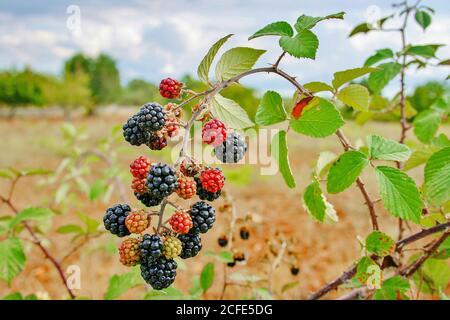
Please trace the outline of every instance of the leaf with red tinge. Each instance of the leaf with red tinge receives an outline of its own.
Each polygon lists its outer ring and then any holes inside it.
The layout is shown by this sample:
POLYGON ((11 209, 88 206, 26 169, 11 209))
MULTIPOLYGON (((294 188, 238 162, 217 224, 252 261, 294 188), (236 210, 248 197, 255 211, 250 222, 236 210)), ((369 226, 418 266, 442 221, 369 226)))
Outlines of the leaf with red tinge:
POLYGON ((303 110, 309 103, 314 97, 312 96, 301 99, 297 104, 296 104, 291 113, 292 116, 297 120, 301 115, 303 110))

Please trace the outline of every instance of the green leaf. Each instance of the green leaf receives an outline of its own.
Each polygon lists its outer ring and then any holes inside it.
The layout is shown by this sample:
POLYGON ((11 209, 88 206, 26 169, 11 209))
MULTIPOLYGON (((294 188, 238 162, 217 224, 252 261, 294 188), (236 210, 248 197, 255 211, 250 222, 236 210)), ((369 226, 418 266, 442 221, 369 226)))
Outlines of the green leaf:
POLYGON ((410 170, 425 163, 433 153, 430 149, 425 148, 421 148, 423 149, 416 150, 412 153, 410 157, 405 163, 402 170, 406 171, 410 170))
POLYGON ((436 293, 443 290, 447 287, 450 280, 450 268, 447 260, 431 259, 427 259, 422 266, 413 276, 413 278, 417 286, 421 288, 421 292, 428 293, 436 293))
POLYGON ((364 66, 367 67, 386 59, 393 58, 394 56, 394 54, 392 50, 388 48, 384 48, 386 49, 381 49, 377 50, 375 54, 371 56, 365 61, 364 66))
POLYGON ((23 176, 27 176, 44 175, 48 175, 53 173, 53 171, 46 169, 40 168, 37 168, 33 169, 29 169, 20 171, 20 175, 23 176))
POLYGON ((263 36, 287 36, 292 37, 294 32, 290 24, 284 21, 279 21, 267 25, 248 38, 248 40, 250 40, 263 36))
POLYGON ((216 259, 220 262, 225 263, 232 262, 234 261, 232 252, 228 251, 222 251, 217 253, 212 251, 209 251, 205 253, 206 256, 210 256, 215 258, 216 259))
POLYGON ((295 29, 299 32, 303 31, 304 30, 313 28, 316 24, 322 21, 329 19, 344 19, 344 16, 345 12, 341 12, 333 14, 332 14, 322 17, 315 17, 304 15, 300 16, 297 20, 296 24, 295 25, 295 29))
POLYGON ((303 30, 293 37, 284 36, 280 38, 279 43, 280 47, 285 51, 291 55, 297 58, 306 58, 315 59, 315 58, 319 43, 317 36, 309 30, 303 30))
POLYGON ((303 196, 303 206, 310 216, 316 220, 320 222, 337 222, 338 218, 334 209, 332 205, 328 202, 321 189, 318 181, 314 180, 305 190, 303 196))
POLYGON ((428 109, 419 113, 415 118, 413 123, 414 129, 414 133, 419 140, 424 143, 429 143, 434 137, 438 129, 441 122, 441 115, 436 111, 428 109))
POLYGON ((108 185, 104 182, 101 180, 96 180, 92 186, 91 186, 89 194, 89 198, 92 202, 93 201, 97 199, 106 193, 108 189, 108 185))
POLYGON ((115 275, 111 277, 108 288, 104 295, 104 300, 112 300, 117 298, 129 290, 145 283, 139 272, 139 267, 133 267, 133 271, 119 275, 115 275))
POLYGON ((216 78, 219 81, 227 80, 235 76, 251 69, 262 54, 266 52, 265 50, 261 50, 252 48, 244 47, 237 47, 229 50, 224 53, 219 60, 216 66, 215 72, 216 78))
POLYGON ((381 257, 383 257, 392 254, 395 248, 395 241, 385 233, 378 231, 374 231, 368 235, 366 239, 366 248, 369 252, 381 257))
POLYGON ((315 98, 309 103, 308 107, 303 110, 302 115, 297 119, 291 119, 291 127, 295 132, 303 134, 307 136, 319 138, 320 137, 326 137, 335 133, 337 129, 341 127, 344 123, 341 115, 334 105, 330 102, 321 98, 315 98))
POLYGON ((432 44, 430 45, 422 45, 410 46, 406 49, 405 54, 420 56, 426 58, 435 58, 436 52, 438 48, 443 45, 432 44))
POLYGON ((381 69, 370 74, 368 80, 368 86, 374 93, 379 94, 384 87, 401 72, 401 64, 394 62, 389 62, 376 66, 381 69))
POLYGON ((333 76, 332 84, 335 89, 337 89, 344 84, 356 79, 369 73, 375 72, 378 68, 368 67, 363 67, 361 68, 357 68, 345 70, 334 73, 334 78, 333 76))
POLYGON ((16 215, 10 222, 9 227, 12 228, 14 227, 23 221, 28 220, 41 220, 46 219, 50 217, 54 214, 53 211, 47 208, 32 207, 23 210, 16 215))
POLYGON ((347 105, 359 111, 368 111, 369 103, 369 92, 367 88, 361 85, 357 84, 351 84, 339 91, 337 98, 347 105))
POLYGON ((287 115, 286 111, 284 107, 282 98, 277 92, 273 91, 267 91, 262 98, 259 106, 256 113, 255 120, 257 124, 262 126, 266 126, 278 123, 283 121, 287 119, 287 115))
POLYGON ((424 31, 431 23, 432 19, 430 14, 425 11, 421 10, 417 10, 415 14, 415 18, 416 22, 423 28, 424 31))
POLYGON ((433 154, 428 160, 425 166, 424 174, 425 178, 424 189, 424 193, 427 200, 432 204, 436 206, 442 205, 450 199, 450 147, 447 147, 433 154))
POLYGON ((350 32, 350 33, 348 37, 351 37, 357 34, 362 33, 367 33, 372 30, 372 27, 367 23, 362 23, 358 25, 350 32))
POLYGON ((219 94, 216 94, 212 101, 212 111, 213 115, 226 124, 229 128, 238 129, 242 129, 254 126, 254 123, 251 121, 246 112, 241 106, 231 99, 225 98, 219 94))
POLYGON ((406 294, 410 288, 410 285, 408 280, 400 276, 394 276, 384 281, 381 288, 376 290, 373 297, 374 300, 391 300, 408 299, 406 294))
POLYGON ((311 82, 304 84, 304 88, 309 91, 309 92, 314 93, 320 92, 327 91, 333 92, 333 88, 329 85, 323 82, 311 82))
POLYGON ((93 233, 97 231, 98 227, 100 226, 100 222, 95 219, 91 218, 86 214, 79 212, 77 214, 81 221, 85 224, 87 232, 89 233, 93 233))
POLYGON ((9 179, 9 180, 14 178, 15 177, 14 173, 13 173, 9 170, 0 170, 0 178, 2 178, 9 179))
POLYGON ((273 158, 277 161, 278 167, 285 181, 289 188, 296 188, 296 183, 291 170, 289 161, 288 156, 288 149, 286 131, 280 131, 273 137, 271 147, 271 153, 273 158))
POLYGON ((380 276, 381 274, 381 270, 379 266, 370 258, 366 256, 363 256, 359 261, 357 265, 356 278, 361 284, 366 285, 370 277, 376 276, 377 272, 380 276))
POLYGON ((327 180, 327 191, 330 193, 338 193, 343 191, 349 187, 353 184, 367 165, 369 161, 364 153, 357 151, 348 151, 344 153, 335 161, 330 169, 327 180))
POLYGON ((411 154, 411 151, 407 145, 399 143, 393 140, 384 138, 384 137, 376 135, 369 135, 367 138, 367 144, 369 151, 369 157, 372 159, 384 160, 401 161, 407 161, 411 154))
POLYGON ((60 227, 55 231, 62 234, 68 234, 72 233, 79 234, 83 234, 84 232, 84 231, 80 226, 73 224, 68 224, 60 227))
POLYGON ((378 166, 375 170, 380 193, 384 206, 389 213, 404 220, 410 220, 419 224, 423 206, 418 189, 413 179, 411 178, 403 172, 395 168, 384 166, 378 166))
POLYGON ((205 293, 212 285, 214 280, 215 273, 214 269, 214 265, 213 263, 209 263, 204 266, 204 267, 201 273, 200 278, 200 283, 201 287, 205 293))
POLYGON ((203 59, 198 67, 197 72, 199 79, 205 83, 208 83, 209 79, 209 71, 212 63, 216 55, 219 50, 223 45, 232 35, 233 34, 230 34, 218 40, 209 50, 203 59))
POLYGON ((4 240, 0 241, 0 279, 5 281, 10 285, 15 276, 23 270, 26 261, 26 257, 20 240, 14 237, 11 237, 4 240))

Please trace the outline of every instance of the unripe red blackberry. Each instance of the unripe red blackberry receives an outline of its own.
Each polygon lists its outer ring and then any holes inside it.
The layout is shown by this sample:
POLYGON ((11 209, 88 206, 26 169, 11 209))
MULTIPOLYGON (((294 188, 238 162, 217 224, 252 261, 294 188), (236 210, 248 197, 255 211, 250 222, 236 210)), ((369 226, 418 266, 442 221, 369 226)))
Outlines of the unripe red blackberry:
POLYGON ((144 156, 140 156, 140 157, 134 160, 130 165, 130 171, 134 178, 146 178, 147 175, 149 171, 151 164, 150 160, 146 157, 144 156))
POLYGON ((152 150, 161 150, 167 146, 167 140, 164 136, 154 135, 150 135, 149 141, 145 144, 152 150))
POLYGON ((190 158, 184 158, 181 163, 180 166, 180 170, 184 175, 189 177, 193 177, 199 173, 201 168, 201 167, 194 159, 190 158))
POLYGON ((147 191, 146 182, 146 178, 133 178, 131 187, 134 192, 141 195, 146 193, 147 191))
POLYGON ((164 241, 163 254, 167 259, 172 259, 178 256, 179 256, 182 251, 182 244, 181 242, 178 238, 171 236, 164 241))
POLYGON ((178 98, 180 95, 182 87, 182 83, 174 79, 169 78, 165 78, 167 79, 164 79, 160 82, 159 89, 161 96, 165 98, 170 99, 178 98))
POLYGON ((140 251, 139 246, 140 242, 138 239, 132 238, 126 238, 121 244, 118 249, 120 258, 120 262, 124 265, 129 267, 137 265, 140 261, 140 251))
POLYGON ((130 233, 140 234, 141 233, 149 226, 150 220, 148 215, 142 210, 137 210, 133 211, 127 216, 125 220, 125 224, 130 233))
POLYGON ((219 198, 221 194, 222 191, 220 189, 219 191, 215 193, 209 192, 204 189, 200 180, 200 178, 196 177, 194 177, 194 178, 196 182, 196 188, 197 188, 196 192, 198 196, 201 200, 206 200, 211 202, 219 198))
POLYGON ((180 211, 178 211, 172 215, 169 221, 169 223, 173 230, 174 231, 179 234, 184 234, 188 233, 191 228, 192 228, 193 224, 191 216, 186 212, 180 211))
POLYGON ((223 143, 226 139, 227 135, 227 131, 225 126, 224 123, 217 119, 213 119, 204 124, 202 128, 202 141, 207 144, 210 144, 214 146, 218 146, 223 143))
POLYGON ((179 174, 178 179, 178 186, 176 190, 175 191, 179 197, 183 198, 184 199, 189 199, 193 197, 196 193, 197 188, 196 185, 197 185, 194 179, 183 175, 179 174))
POLYGON ((214 169, 210 168, 201 172, 200 176, 200 180, 204 189, 209 192, 215 193, 219 191, 223 188, 225 182, 225 178, 221 170, 218 168, 214 169))

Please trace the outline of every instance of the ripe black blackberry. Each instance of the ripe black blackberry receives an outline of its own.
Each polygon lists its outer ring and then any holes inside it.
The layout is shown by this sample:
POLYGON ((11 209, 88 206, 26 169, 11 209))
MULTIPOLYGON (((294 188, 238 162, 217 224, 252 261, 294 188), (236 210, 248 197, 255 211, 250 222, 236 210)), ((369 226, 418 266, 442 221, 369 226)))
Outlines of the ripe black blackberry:
POLYGON ((156 290, 160 290, 164 289, 168 287, 174 282, 176 275, 177 264, 174 260, 168 259, 161 257, 155 260, 147 260, 142 262, 140 267, 141 271, 141 275, 146 282, 151 285, 152 288, 156 290))
POLYGON ((143 144, 148 143, 147 142, 149 138, 149 134, 138 125, 138 118, 135 114, 132 117, 128 119, 126 123, 123 126, 123 135, 126 141, 130 143, 132 145, 139 146, 143 144))
POLYGON ((216 219, 215 214, 215 209, 203 201, 199 201, 192 205, 188 213, 192 216, 193 226, 189 232, 191 234, 206 233, 213 225, 216 219))
POLYGON ((139 201, 143 204, 148 207, 151 207, 159 205, 162 202, 163 198, 161 197, 156 196, 148 192, 141 194, 135 192, 134 194, 139 201))
POLYGON ((222 190, 217 191, 219 192, 212 193, 214 192, 209 192, 203 188, 202 184, 199 178, 198 177, 194 177, 196 184, 197 188, 196 189, 196 193, 201 200, 206 200, 211 202, 215 200, 220 197, 222 190))
POLYGON ((165 112, 162 106, 157 103, 153 102, 152 103, 148 103, 142 106, 140 110, 136 115, 136 121, 138 125, 141 130, 154 132, 160 130, 164 127, 165 123, 165 112))
POLYGON ((120 237, 124 237, 125 236, 130 235, 130 231, 127 228, 125 224, 126 217, 127 217, 131 210, 130 206, 126 204, 119 204, 107 209, 103 218, 105 229, 110 231, 111 233, 116 235, 120 237))
POLYGON ((247 144, 239 134, 235 133, 229 133, 225 141, 220 145, 215 148, 215 154, 218 159, 224 163, 236 163, 240 161, 244 156, 247 149, 247 144))
POLYGON ((168 196, 177 188, 178 184, 177 179, 176 172, 174 168, 166 164, 159 163, 151 166, 149 173, 147 176, 147 187, 150 193, 156 197, 162 198, 168 196))
POLYGON ((218 238, 218 243, 220 247, 226 247, 228 243, 228 239, 226 235, 222 235, 222 236, 218 238))
POLYGON ((201 239, 199 235, 197 234, 183 234, 178 237, 182 244, 182 251, 180 255, 181 258, 185 259, 190 258, 195 256, 199 253, 202 248, 201 239))
POLYGON ((142 239, 139 246, 140 249, 141 259, 146 260, 155 260, 162 256, 163 248, 163 241, 158 235, 154 234, 153 235, 145 234, 142 239))

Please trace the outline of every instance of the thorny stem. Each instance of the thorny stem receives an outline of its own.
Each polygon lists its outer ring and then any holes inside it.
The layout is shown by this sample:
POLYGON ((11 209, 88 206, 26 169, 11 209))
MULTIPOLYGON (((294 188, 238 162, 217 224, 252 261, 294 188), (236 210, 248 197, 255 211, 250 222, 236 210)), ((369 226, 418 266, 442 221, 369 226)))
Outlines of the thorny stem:
MULTIPOLYGON (((334 280, 330 282, 314 293, 309 297, 310 300, 314 300, 319 299, 329 292, 338 288, 342 284, 352 278, 356 273, 356 265, 352 265, 340 276, 334 280)), ((419 232, 401 240, 396 242, 396 251, 400 250, 406 245, 414 242, 436 233, 441 232, 449 228, 450 228, 450 222, 447 222, 428 229, 425 229, 419 232)), ((376 256, 372 254, 371 258, 376 258, 376 256)))
MULTIPOLYGON (((67 283, 67 279, 60 262, 58 262, 56 258, 45 248, 40 240, 32 228, 27 221, 23 221, 22 223, 32 238, 32 242, 38 247, 47 259, 53 264, 57 271, 71 299, 77 298, 67 283)), ((0 196, 0 200, 4 203, 17 215, 19 212, 12 202, 12 197, 16 184, 20 177, 16 177, 12 182, 9 193, 7 197, 0 196)))

